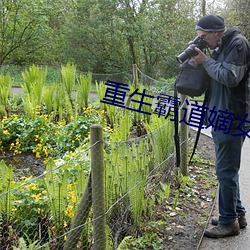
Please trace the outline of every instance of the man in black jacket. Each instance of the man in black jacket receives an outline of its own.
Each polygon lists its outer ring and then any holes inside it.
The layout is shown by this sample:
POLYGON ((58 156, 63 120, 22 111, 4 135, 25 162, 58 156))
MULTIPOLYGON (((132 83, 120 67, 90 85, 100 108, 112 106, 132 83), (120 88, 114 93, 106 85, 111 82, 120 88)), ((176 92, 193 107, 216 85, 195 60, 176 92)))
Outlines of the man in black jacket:
POLYGON ((206 237, 218 238, 235 235, 239 235, 239 228, 245 228, 247 224, 245 216, 246 211, 242 204, 240 199, 239 182, 239 173, 242 147, 245 137, 250 137, 249 133, 250 127, 250 101, 250 83, 249 68, 250 62, 250 47, 248 42, 237 27, 233 27, 227 30, 225 29, 224 20, 221 16, 208 15, 201 18, 198 22, 195 28, 197 35, 204 39, 208 46, 213 52, 211 57, 207 56, 200 49, 194 48, 199 54, 192 58, 199 64, 203 64, 204 67, 211 79, 208 89, 208 111, 206 115, 206 121, 207 127, 212 127, 212 134, 215 145, 216 159, 216 172, 219 183, 219 218, 212 220, 213 227, 205 231, 206 237))

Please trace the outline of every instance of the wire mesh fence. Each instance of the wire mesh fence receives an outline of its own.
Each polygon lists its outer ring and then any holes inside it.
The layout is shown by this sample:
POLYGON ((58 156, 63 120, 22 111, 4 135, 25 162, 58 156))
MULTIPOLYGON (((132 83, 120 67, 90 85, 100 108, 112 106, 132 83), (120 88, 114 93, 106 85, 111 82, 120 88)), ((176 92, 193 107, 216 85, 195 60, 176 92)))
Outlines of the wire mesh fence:
MULTIPOLYGON (((67 156, 63 159, 59 160, 48 159, 43 167, 44 172, 40 175, 27 177, 16 177, 11 165, 7 165, 1 160, 0 167, 0 249, 99 249, 118 249, 130 237, 135 237, 142 232, 138 229, 140 224, 144 221, 150 220, 154 215, 154 206, 160 199, 164 199, 162 183, 169 184, 175 171, 174 132, 174 122, 156 117, 152 124, 145 125, 143 136, 133 137, 138 131, 130 131, 130 139, 117 140, 119 131, 112 133, 112 138, 96 139, 89 148, 77 149, 73 157, 67 156), (103 159, 103 178, 92 181, 101 170, 93 171, 93 163, 95 168, 103 159), (103 148, 96 152, 91 150, 101 144, 103 148), (94 212, 103 206, 104 197, 104 211, 94 212), (104 155, 102 160, 102 150, 104 155)), ((186 139, 183 139, 182 145, 186 144, 186 139)))
POLYGON ((102 185, 101 183, 93 184, 89 173, 93 174, 90 167, 90 148, 80 153, 82 159, 78 161, 56 162, 49 160, 46 164, 46 171, 40 176, 21 179, 19 187, 11 188, 15 179, 11 168, 1 162, 1 192, 0 196, 1 214, 0 226, 1 234, 1 249, 15 249, 14 246, 26 245, 27 247, 32 245, 35 249, 118 249, 119 244, 128 236, 136 236, 138 226, 141 222, 151 218, 154 213, 154 207, 155 201, 162 191, 159 184, 171 182, 171 174, 175 166, 174 157, 173 126, 169 121, 156 130, 142 137, 118 142, 104 141, 105 155, 105 177, 104 181, 105 191, 105 213, 93 219, 93 202, 95 198, 97 208, 101 198, 98 193, 93 197, 93 190, 102 185), (99 227, 99 221, 106 216, 105 233, 101 230, 94 240, 94 222, 99 227), (107 248, 92 248, 99 241, 107 243, 107 248))

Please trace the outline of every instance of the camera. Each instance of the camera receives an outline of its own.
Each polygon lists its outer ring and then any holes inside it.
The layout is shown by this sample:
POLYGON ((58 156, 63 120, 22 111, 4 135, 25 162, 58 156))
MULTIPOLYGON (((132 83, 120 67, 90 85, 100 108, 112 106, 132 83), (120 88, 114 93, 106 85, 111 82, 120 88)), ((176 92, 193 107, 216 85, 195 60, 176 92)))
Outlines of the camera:
POLYGON ((195 51, 195 47, 200 48, 198 49, 202 50, 206 48, 207 48, 207 44, 201 37, 197 36, 190 44, 181 54, 177 56, 177 59, 179 63, 182 63, 187 60, 187 59, 196 55, 198 55, 199 54, 195 51))

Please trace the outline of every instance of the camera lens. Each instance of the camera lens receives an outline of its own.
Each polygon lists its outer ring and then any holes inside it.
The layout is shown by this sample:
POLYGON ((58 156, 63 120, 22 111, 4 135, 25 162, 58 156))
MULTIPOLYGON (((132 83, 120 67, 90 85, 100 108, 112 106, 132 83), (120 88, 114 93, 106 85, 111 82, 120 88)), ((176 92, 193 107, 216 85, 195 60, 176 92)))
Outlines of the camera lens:
POLYGON ((191 44, 189 47, 184 50, 181 54, 177 56, 177 61, 180 63, 182 63, 187 60, 187 59, 196 55, 198 55, 198 54, 195 50, 196 45, 195 44, 191 44))

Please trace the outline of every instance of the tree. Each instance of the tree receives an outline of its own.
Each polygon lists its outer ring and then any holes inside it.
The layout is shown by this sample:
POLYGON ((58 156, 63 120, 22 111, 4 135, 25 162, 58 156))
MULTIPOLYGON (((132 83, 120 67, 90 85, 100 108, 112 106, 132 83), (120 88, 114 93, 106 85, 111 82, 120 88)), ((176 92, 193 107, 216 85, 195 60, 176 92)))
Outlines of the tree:
MULTIPOLYGON (((34 40, 43 33, 44 26, 43 26, 46 15, 46 8, 43 7, 42 1, 34 0, 36 1, 22 0, 9 0, 5 1, 0 1, 0 34, 1 32, 0 41, 1 45, 0 52, 0 66, 9 58, 27 43, 34 40)), ((31 53, 38 48, 42 46, 40 38, 38 43, 33 43, 34 47, 27 49, 26 54, 31 53)))
POLYGON ((243 34, 249 39, 250 39, 250 2, 247 0, 225 0, 223 6, 224 7, 221 13, 225 19, 226 24, 228 27, 233 26, 239 26, 243 34))

